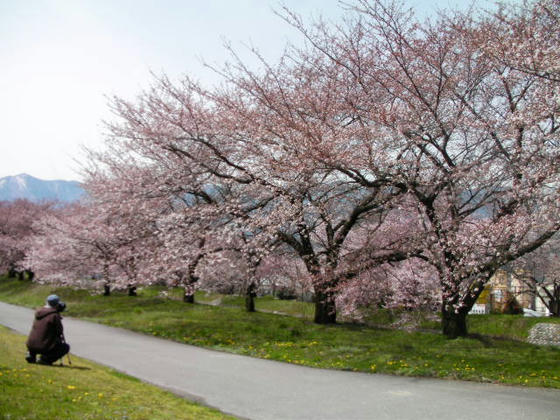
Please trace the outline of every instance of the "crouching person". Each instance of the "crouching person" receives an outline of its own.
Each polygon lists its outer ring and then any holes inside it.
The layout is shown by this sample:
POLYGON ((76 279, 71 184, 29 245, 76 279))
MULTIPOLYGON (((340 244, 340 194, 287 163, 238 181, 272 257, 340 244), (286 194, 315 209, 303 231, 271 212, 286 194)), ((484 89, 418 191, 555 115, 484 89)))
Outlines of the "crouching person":
POLYGON ((25 359, 29 363, 33 363, 37 362, 41 364, 49 365, 61 358, 69 352, 70 347, 65 341, 63 330, 61 313, 66 306, 57 295, 50 295, 47 299, 47 304, 43 307, 37 309, 35 313, 35 318, 27 342, 28 352, 25 359), (37 355, 41 356, 39 360, 36 359, 37 355))

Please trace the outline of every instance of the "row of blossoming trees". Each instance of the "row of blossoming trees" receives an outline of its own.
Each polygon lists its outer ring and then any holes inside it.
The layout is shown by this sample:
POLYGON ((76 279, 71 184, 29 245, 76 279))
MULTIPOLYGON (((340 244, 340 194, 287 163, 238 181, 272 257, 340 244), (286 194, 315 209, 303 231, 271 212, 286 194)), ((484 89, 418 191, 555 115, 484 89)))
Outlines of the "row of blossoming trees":
POLYGON ((307 39, 304 48, 290 47, 276 65, 266 62, 254 51, 263 66, 254 72, 232 51, 232 61, 217 71, 224 83, 207 89, 187 76, 179 82, 155 76, 153 86, 131 101, 113 97, 114 121, 110 123, 105 152, 91 152, 85 185, 92 201, 43 218, 30 261, 41 275, 69 280, 101 272, 106 283, 118 278, 131 285, 165 279, 183 287, 188 298, 200 281, 238 281, 249 296, 254 295, 259 279, 287 264, 304 267, 316 303, 315 322, 335 323, 338 304, 351 309, 370 303, 412 306, 440 303, 444 335, 455 337, 467 334, 466 315, 497 269, 539 248, 559 230, 560 1, 549 0, 504 7, 493 13, 453 12, 421 23, 403 6, 379 0, 355 0, 343 25, 333 27, 322 22, 309 26, 287 9, 283 17, 307 39), (232 271, 244 270, 242 276, 227 276, 228 263, 232 271))

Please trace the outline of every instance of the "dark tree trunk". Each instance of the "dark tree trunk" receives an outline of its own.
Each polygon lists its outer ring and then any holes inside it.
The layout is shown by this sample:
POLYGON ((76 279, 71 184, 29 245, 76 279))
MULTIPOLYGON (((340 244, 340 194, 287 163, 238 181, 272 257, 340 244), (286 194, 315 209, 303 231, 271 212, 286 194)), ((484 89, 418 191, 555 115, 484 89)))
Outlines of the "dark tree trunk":
POLYGON ((191 275, 188 284, 185 285, 184 289, 183 302, 186 303, 194 304, 195 302, 195 292, 196 290, 195 285, 198 280, 198 277, 194 276, 191 275))
POLYGON ((550 311, 554 317, 560 317, 560 285, 558 284, 554 284, 553 288, 553 292, 552 294, 553 296, 550 302, 550 311))
POLYGON ((247 312, 255 312, 255 296, 252 294, 247 294, 245 297, 245 307, 247 312))
POLYGON ((251 283, 248 287, 246 292, 245 299, 245 307, 247 312, 255 312, 255 300, 256 294, 255 287, 254 283, 251 283))
POLYGON ((109 296, 111 295, 110 282, 109 271, 109 267, 108 263, 105 263, 103 268, 104 290, 103 296, 109 296))
MULTIPOLYGON (((556 317, 560 317, 560 296, 557 295, 560 293, 556 293, 554 299, 550 301, 549 308, 550 311, 552 316, 556 317)), ((560 291, 560 288, 557 290, 560 291)))
POLYGON ((468 332, 467 325, 467 316, 468 310, 461 309, 456 313, 453 309, 449 310, 446 310, 445 305, 442 310, 442 327, 443 333, 447 338, 454 339, 459 337, 463 337, 467 336, 468 332))
POLYGON ((128 288, 128 296, 137 296, 137 292, 136 291, 137 287, 135 286, 129 285, 128 288))
POLYGON ((8 277, 11 278, 15 278, 17 273, 15 269, 12 267, 10 267, 8 273, 8 277))
POLYGON ((315 295, 315 309, 314 322, 318 324, 332 324, 336 323, 336 308, 333 294, 328 292, 317 292, 315 295))
MULTIPOLYGON (((188 265, 187 278, 186 276, 187 283, 184 283, 184 289, 183 302, 193 304, 195 303, 195 285, 199 278, 195 275, 195 271, 198 264, 205 254, 201 253, 188 265)), ((202 240, 199 246, 204 246, 204 240, 202 240)))
MULTIPOLYGON (((450 297, 447 299, 443 299, 442 308, 442 332, 447 338, 454 339, 460 337, 464 337, 468 335, 467 318, 469 312, 483 291, 488 281, 496 270, 481 274, 476 282, 472 283, 469 293, 465 294, 462 298, 462 306, 456 311, 454 307, 460 298, 459 293, 455 290, 443 289, 443 295, 450 297)), ((451 278, 446 284, 461 284, 463 279, 455 280, 451 278)))
POLYGON ((26 270, 26 273, 29 281, 33 281, 35 276, 35 273, 31 270, 26 270))
POLYGON ((194 304, 195 302, 195 296, 193 292, 189 291, 185 291, 183 297, 183 302, 186 303, 194 304))

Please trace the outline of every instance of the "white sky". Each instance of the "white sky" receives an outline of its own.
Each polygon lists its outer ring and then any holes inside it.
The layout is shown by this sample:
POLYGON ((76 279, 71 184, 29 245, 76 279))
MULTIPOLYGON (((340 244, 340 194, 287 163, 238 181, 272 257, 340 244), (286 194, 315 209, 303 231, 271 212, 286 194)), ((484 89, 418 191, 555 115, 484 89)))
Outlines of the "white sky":
MULTIPOLYGON (((103 141, 103 127, 101 121, 112 117, 107 109, 105 96, 115 94, 129 98, 133 97, 151 82, 150 71, 168 74, 173 80, 185 72, 206 83, 215 80, 212 72, 204 67, 200 61, 219 64, 228 59, 222 44, 226 39, 238 50, 243 50, 243 43, 253 43, 271 60, 277 59, 288 39, 295 43, 301 40, 298 34, 272 12, 283 4, 307 18, 321 14, 331 20, 339 20, 343 13, 336 0, 147 0, 0 0, 0 177, 25 173, 44 179, 79 179, 78 169, 82 146, 100 148, 103 141)), ((406 3, 420 14, 431 14, 435 9, 457 5, 466 6, 471 2, 458 0, 410 0, 406 3)))

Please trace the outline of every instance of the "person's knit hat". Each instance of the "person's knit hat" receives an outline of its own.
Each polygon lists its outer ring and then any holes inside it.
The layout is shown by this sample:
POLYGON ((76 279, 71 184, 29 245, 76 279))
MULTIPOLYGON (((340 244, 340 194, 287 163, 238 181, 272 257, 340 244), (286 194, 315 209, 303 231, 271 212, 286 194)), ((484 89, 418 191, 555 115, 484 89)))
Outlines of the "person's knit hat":
POLYGON ((47 302, 49 306, 53 307, 53 308, 57 306, 60 300, 60 299, 57 295, 53 294, 47 297, 47 302))

